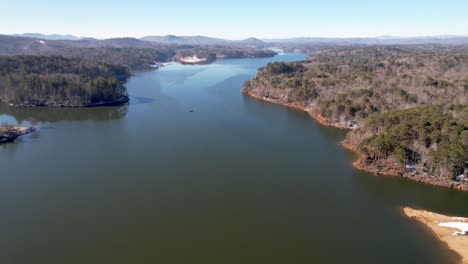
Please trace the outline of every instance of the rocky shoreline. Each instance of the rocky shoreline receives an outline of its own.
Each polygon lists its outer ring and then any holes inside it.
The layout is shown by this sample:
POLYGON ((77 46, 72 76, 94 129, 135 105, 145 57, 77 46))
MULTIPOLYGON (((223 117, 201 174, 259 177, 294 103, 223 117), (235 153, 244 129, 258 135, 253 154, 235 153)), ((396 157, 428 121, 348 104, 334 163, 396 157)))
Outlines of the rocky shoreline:
POLYGON ((408 217, 414 219, 428 227, 438 239, 446 243, 448 247, 459 255, 463 264, 468 264, 468 235, 458 228, 466 228, 468 225, 468 218, 460 217, 453 217, 434 213, 423 210, 418 210, 406 207, 401 210, 408 217))
POLYGON ((275 104, 292 108, 298 110, 307 112, 315 121, 324 126, 333 127, 343 129, 353 129, 356 127, 349 127, 348 125, 337 123, 333 123, 331 122, 326 118, 315 112, 310 108, 304 106, 300 104, 294 102, 290 103, 282 102, 281 100, 269 97, 265 97, 257 95, 251 92, 244 89, 242 89, 242 93, 249 96, 259 100, 269 102, 275 104))
MULTIPOLYGON (((385 176, 402 177, 419 182, 441 187, 451 188, 463 191, 468 191, 468 184, 465 184, 448 180, 442 180, 429 175, 418 175, 420 174, 413 175, 411 171, 390 161, 383 161, 376 164, 372 164, 365 162, 365 157, 359 155, 356 161, 352 163, 355 168, 359 170, 368 172, 373 174, 385 176)), ((242 93, 258 100, 264 101, 280 105, 307 112, 315 121, 321 125, 331 127, 350 130, 356 128, 341 124, 331 122, 319 114, 312 111, 312 109, 296 103, 290 103, 282 102, 281 100, 257 95, 245 89, 242 89, 242 93)), ((355 153, 357 153, 356 147, 344 141, 340 145, 346 149, 355 153)))
POLYGON ((37 130, 33 127, 19 126, 8 126, 6 127, 0 127, 0 144, 5 143, 13 142, 16 139, 21 136, 35 132, 37 130))
MULTIPOLYGON (((362 171, 365 171, 376 175, 396 177, 402 177, 407 178, 411 180, 436 186, 450 188, 454 188, 459 190, 468 191, 468 189, 462 185, 456 185, 450 180, 445 181, 433 178, 429 176, 413 175, 405 170, 403 167, 394 164, 394 163, 387 161, 382 162, 378 164, 367 164, 363 159, 361 155, 357 160, 352 163, 354 167, 362 171)), ((356 147, 353 146, 344 141, 339 144, 346 149, 355 153, 357 153, 356 147)))

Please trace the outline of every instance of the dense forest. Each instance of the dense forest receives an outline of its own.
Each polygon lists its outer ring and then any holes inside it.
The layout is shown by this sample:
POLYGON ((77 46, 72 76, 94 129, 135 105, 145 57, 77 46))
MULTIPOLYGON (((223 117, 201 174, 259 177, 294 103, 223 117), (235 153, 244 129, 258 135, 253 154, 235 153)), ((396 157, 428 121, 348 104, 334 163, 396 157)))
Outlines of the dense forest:
POLYGON ((74 59, 52 56, 23 56, 6 56, 0 57, 0 99, 12 105, 25 106, 91 106, 115 104, 120 104, 128 101, 128 96, 124 83, 130 74, 126 66, 98 62, 94 60, 74 59))
POLYGON ((397 164, 404 173, 423 176, 430 175, 449 180, 455 179, 467 169, 468 151, 468 46, 428 46, 376 46, 354 47, 331 47, 320 50, 312 50, 307 61, 288 63, 271 63, 261 69, 253 80, 246 82, 243 91, 258 97, 284 104, 299 106, 329 124, 340 127, 357 128, 348 134, 347 142, 355 146, 360 154, 364 167, 386 163, 397 164))
POLYGON ((84 60, 90 60, 110 64, 122 65, 126 67, 130 70, 139 70, 150 69, 153 64, 157 62, 167 62, 171 61, 176 52, 173 48, 163 47, 157 49, 153 48, 126 48, 104 47, 98 47, 96 48, 69 48, 58 51, 48 52, 42 55, 49 56, 59 56, 69 58, 76 58, 84 60))
POLYGON ((366 158, 361 161, 365 164, 372 164, 377 166, 390 162, 398 164, 415 176, 419 174, 426 175, 430 173, 444 179, 450 180, 463 173, 467 167, 468 155, 468 106, 454 105, 448 107, 436 105, 438 106, 424 106, 412 108, 405 110, 397 110, 373 114, 365 120, 362 126, 348 134, 347 141, 352 144, 357 146, 357 150, 366 158))
POLYGON ((273 51, 256 48, 246 44, 242 45, 195 45, 167 44, 147 41, 131 38, 120 38, 100 40, 94 39, 66 40, 52 40, 23 37, 17 37, 0 35, 0 55, 26 55, 49 56, 57 56, 90 60, 113 64, 120 64, 126 66, 131 70, 150 69, 155 63, 168 62, 186 56, 191 56, 196 54, 199 58, 206 58, 208 63, 217 59, 232 58, 269 57, 276 55, 273 51))

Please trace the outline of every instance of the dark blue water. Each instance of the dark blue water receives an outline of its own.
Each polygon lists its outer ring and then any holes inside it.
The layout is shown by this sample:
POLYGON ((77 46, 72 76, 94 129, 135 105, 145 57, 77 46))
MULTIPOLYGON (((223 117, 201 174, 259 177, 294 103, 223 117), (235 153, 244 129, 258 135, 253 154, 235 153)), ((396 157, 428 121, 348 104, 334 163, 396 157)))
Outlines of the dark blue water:
POLYGON ((128 106, 81 109, 19 108, 0 107, 0 120, 36 125, 40 131, 20 139, 17 143, 0 146, 0 263, 263 263, 453 263, 459 260, 422 226, 402 216, 398 209, 402 206, 412 206, 449 214, 468 215, 468 194, 394 178, 379 177, 354 170, 351 166, 353 155, 339 146, 345 131, 319 126, 304 113, 244 97, 240 92, 243 83, 254 76, 258 68, 271 61, 291 61, 304 59, 306 55, 288 53, 274 58, 226 60, 203 66, 186 66, 175 64, 159 70, 135 73, 127 85, 132 101, 128 106))

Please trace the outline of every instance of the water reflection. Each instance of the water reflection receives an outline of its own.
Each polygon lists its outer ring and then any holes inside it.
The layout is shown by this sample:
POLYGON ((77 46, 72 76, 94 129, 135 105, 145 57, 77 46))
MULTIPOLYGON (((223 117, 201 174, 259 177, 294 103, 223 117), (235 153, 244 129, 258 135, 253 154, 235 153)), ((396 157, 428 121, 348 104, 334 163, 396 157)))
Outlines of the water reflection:
POLYGON ((154 98, 142 97, 131 97, 132 103, 145 104, 153 103, 155 100, 154 98))
POLYGON ((43 122, 76 121, 91 120, 111 120, 120 119, 126 116, 128 112, 129 105, 127 104, 120 106, 99 107, 89 108, 67 108, 45 107, 11 107, 4 103, 0 103, 0 116, 4 114, 4 117, 0 117, 0 121, 5 122, 10 122, 11 118, 14 118, 18 124, 26 122, 34 125, 35 124, 43 122))
POLYGON ((468 207, 464 206, 468 200, 468 193, 446 188, 434 186, 413 181, 405 178, 395 177, 377 176, 364 172, 355 170, 353 174, 353 182, 355 187, 359 189, 355 191, 361 194, 366 194, 366 200, 375 200, 376 203, 383 204, 398 208, 406 206, 423 209, 449 215, 468 216, 468 207))

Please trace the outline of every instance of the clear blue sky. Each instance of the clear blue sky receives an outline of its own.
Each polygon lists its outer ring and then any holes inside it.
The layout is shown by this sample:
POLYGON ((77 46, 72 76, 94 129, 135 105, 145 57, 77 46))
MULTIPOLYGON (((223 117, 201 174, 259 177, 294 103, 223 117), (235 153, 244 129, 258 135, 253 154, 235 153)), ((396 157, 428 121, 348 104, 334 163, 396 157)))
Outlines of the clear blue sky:
POLYGON ((382 35, 417 36, 430 35, 468 35, 468 0, 328 0, 285 0, 281 1, 245 0, 230 1, 222 0, 152 0, 130 1, 108 0, 0 0, 0 34, 35 32, 47 34, 68 34, 101 38, 129 36, 138 37, 149 35, 203 35, 234 39, 240 39, 252 36, 262 38, 309 37, 372 37, 382 35))

